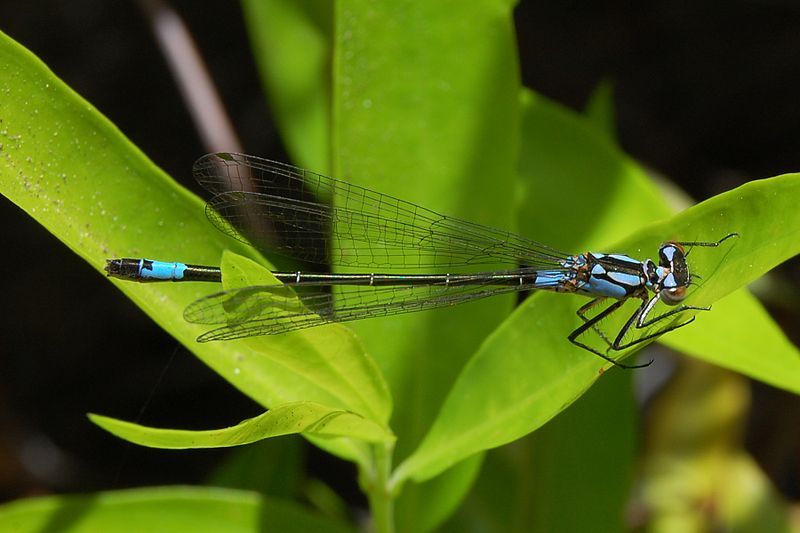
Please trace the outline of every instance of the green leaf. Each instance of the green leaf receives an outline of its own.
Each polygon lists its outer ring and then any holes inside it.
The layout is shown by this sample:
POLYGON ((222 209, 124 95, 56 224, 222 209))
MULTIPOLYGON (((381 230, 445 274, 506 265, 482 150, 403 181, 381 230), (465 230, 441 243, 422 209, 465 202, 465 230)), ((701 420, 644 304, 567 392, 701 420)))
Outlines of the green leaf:
POLYGON ((242 5, 253 50, 272 110, 292 159, 298 164, 322 173, 328 173, 330 166, 331 62, 333 2, 326 0, 243 0, 242 5))
POLYGON ((624 512, 629 501, 636 459, 637 427, 637 407, 633 398, 633 372, 609 372, 568 408, 523 441, 529 447, 530 467, 528 473, 531 478, 522 482, 531 490, 529 507, 519 513, 529 515, 528 531, 584 532, 588 531, 605 532, 624 531, 624 512), (581 513, 573 512, 577 505, 581 507, 581 513))
POLYGON ((300 433, 321 437, 346 437, 369 442, 392 442, 394 438, 390 431, 355 413, 332 408, 312 402, 295 402, 277 406, 259 416, 245 420, 235 426, 221 429, 199 431, 153 428, 94 414, 88 415, 92 421, 107 431, 130 442, 149 447, 171 449, 214 448, 236 446, 252 443, 267 438, 300 433))
MULTIPOLYGON (((671 211, 643 170, 608 139, 607 135, 584 117, 529 90, 521 93, 521 105, 523 119, 519 169, 523 194, 518 219, 521 233, 538 241, 572 253, 590 250, 612 250, 610 244, 628 235, 640 225, 671 215, 671 211)), ((645 252, 652 255, 654 249, 645 252)))
MULTIPOLYGON (((203 202, 162 173, 105 118, 55 77, 38 59, 4 35, 0 34, 0 191, 100 271, 109 257, 148 257, 202 264, 218 264, 224 250, 229 249, 267 265, 255 251, 215 230, 204 216, 203 202)), ((192 301, 219 290, 219 285, 194 283, 142 284, 110 280, 164 328, 234 386, 266 407, 294 401, 312 401, 339 409, 356 411, 382 424, 389 415, 391 403, 385 386, 354 335, 344 328, 322 328, 317 331, 239 341, 197 344, 195 337, 205 329, 183 321, 183 309, 192 301), (324 380, 315 365, 323 359, 328 370, 324 380), (283 363, 298 356, 302 361, 290 369, 283 363), (295 374, 305 369, 315 372, 309 376, 295 374), (338 378, 357 385, 334 383, 338 378)), ((352 458, 356 452, 339 449, 335 453, 352 458)))
MULTIPOLYGON (((520 230, 538 239, 543 227, 559 245, 569 250, 584 251, 588 242, 619 238, 629 233, 632 224, 648 221, 669 212, 645 172, 619 150, 610 137, 614 123, 610 84, 599 87, 594 96, 595 116, 585 117, 530 91, 523 93, 523 147, 520 171, 529 192, 525 204, 529 208, 520 212, 520 230), (550 222, 564 219, 565 208, 571 213, 566 229, 550 222), (582 191, 565 198, 564 191, 582 191)), ((632 392, 632 373, 612 372, 587 391, 568 409, 520 443, 512 457, 515 461, 529 460, 530 479, 511 477, 532 503, 508 516, 501 510, 497 518, 519 530, 612 531, 621 529, 623 510, 629 493, 631 476, 634 464, 635 416, 636 409, 632 392), (586 512, 570 513, 578 505, 586 512)), ((566 333, 573 327, 574 310, 565 308, 561 326, 566 333)))
MULTIPOLYGON (((32 54, 0 33, 0 117, 0 188, 7 197, 100 271, 109 255, 117 253, 171 255, 182 249, 192 260, 217 262, 226 237, 208 232, 200 200, 168 178, 95 109, 62 83, 32 54)), ((164 293, 164 287, 125 284, 143 305, 164 307, 164 322, 173 330, 180 322, 181 301, 200 293, 196 285, 176 286, 170 289, 178 295, 158 303, 154 295, 164 293)), ((231 247, 244 249, 234 242, 231 247)))
POLYGON ((610 372, 556 418, 535 432, 511 444, 488 452, 480 476, 468 498, 442 530, 463 533, 487 531, 520 532, 538 531, 579 532, 623 531, 624 510, 629 501, 635 463, 636 434, 635 429, 636 407, 631 398, 632 372, 610 372))
MULTIPOLYGON (((333 324, 299 332, 269 338, 269 350, 257 350, 264 343, 263 338, 256 338, 225 342, 226 346, 232 342, 241 347, 237 357, 243 364, 250 358, 251 346, 258 355, 252 364, 257 367, 247 370, 263 381, 265 387, 270 390, 290 389, 296 397, 343 408, 360 414, 380 424, 386 424, 391 411, 391 400, 387 386, 374 362, 365 354, 358 340, 348 328, 337 324, 333 324)), ((231 253, 224 253, 222 261, 223 277, 226 289, 241 287, 273 284, 277 282, 270 272, 247 258, 231 253)))
MULTIPOLYGON (((349 2, 337 4, 337 53, 334 100, 337 175, 449 214, 469 214, 471 220, 509 227, 512 213, 507 207, 517 140, 516 68, 509 12, 498 9, 497 0, 476 2, 394 3, 349 2), (491 174, 494 186, 487 191, 484 178, 491 174), (477 145, 482 147, 480 158, 471 158, 477 145), (459 22, 455 25, 452 12, 459 9, 459 22), (469 37, 477 33, 486 36, 478 41, 469 37), (462 69, 464 61, 472 68, 462 69)), ((443 313, 427 313, 352 324, 386 374, 396 401, 405 408, 395 413, 395 422, 404 429, 404 450, 423 434, 458 367, 511 306, 507 299, 482 306, 466 306, 443 313)))
MULTIPOLYGON (((436 422, 418 450, 394 473, 393 482, 398 484, 408 477, 419 480, 427 479, 473 453, 509 442, 538 428, 575 400, 598 378, 603 361, 569 344, 564 337, 579 324, 574 312, 585 300, 573 295, 539 293, 530 298, 489 337, 466 367, 453 388, 436 422)), ((636 257, 647 257, 663 241, 676 236, 686 240, 722 237, 732 231, 739 231, 741 237, 727 241, 718 248, 695 248, 690 255, 691 271, 703 274, 701 286, 692 292, 686 302, 691 305, 705 306, 743 286, 800 250, 800 212, 793 208, 794 199, 800 194, 800 176, 790 175, 751 183, 689 209, 677 216, 646 227, 610 249, 636 257)), ((735 357, 747 373, 771 376, 769 380, 796 391, 800 381, 800 358, 782 359, 780 367, 764 360, 760 351, 749 352, 738 350, 735 357)), ((619 328, 624 317, 620 312, 618 321, 607 320, 603 326, 612 332, 619 328)), ((576 153, 574 169, 581 170, 583 158, 576 153)), ((698 329, 705 317, 701 316, 691 328, 698 329)), ((552 137, 569 139, 556 130, 552 137)), ((629 194, 626 187, 618 187, 622 195, 629 194)))
MULTIPOLYGON (((439 211, 501 228, 513 228, 513 199, 516 152, 518 147, 518 79, 516 49, 511 13, 512 1, 496 0, 429 2, 372 2, 361 0, 336 3, 336 21, 333 101, 334 175, 439 211)), ((449 388, 464 362, 513 306, 513 297, 441 311, 366 321, 352 325, 387 377, 396 406, 391 425, 399 437, 397 457, 408 456, 428 429, 449 388)), ((422 523, 430 523, 417 512, 428 504, 419 488, 407 485, 401 495, 403 514, 422 523)), ((470 480, 469 476, 457 475, 457 479, 470 480)))
POLYGON ((344 533, 352 530, 339 522, 315 516, 293 502, 267 498, 251 492, 214 488, 180 487, 167 487, 105 492, 84 496, 61 496, 37 498, 17 501, 0 507, 0 530, 17 532, 68 531, 76 533, 148 531, 157 532, 191 531, 195 533, 213 533, 223 531, 227 533, 252 532, 261 530, 278 531, 289 533, 313 531, 318 532, 344 533))
POLYGON ((698 317, 697 327, 683 328, 661 338, 659 342, 674 349, 725 368, 731 369, 771 385, 796 393, 800 393, 800 370, 797 364, 799 355, 796 347, 785 335, 759 302, 746 291, 737 291, 714 303, 712 311, 698 317))
POLYGON ((483 454, 476 454, 444 472, 428 482, 414 486, 415 498, 400 498, 397 503, 396 514, 397 528, 402 531, 438 531, 441 524, 446 519, 461 505, 465 495, 465 488, 471 489, 483 466, 483 454))

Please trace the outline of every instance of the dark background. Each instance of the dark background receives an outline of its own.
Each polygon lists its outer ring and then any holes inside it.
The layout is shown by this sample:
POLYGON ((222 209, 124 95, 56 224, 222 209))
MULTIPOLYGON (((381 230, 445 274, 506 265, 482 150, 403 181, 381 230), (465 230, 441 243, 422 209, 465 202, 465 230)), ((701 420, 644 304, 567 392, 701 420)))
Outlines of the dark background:
MULTIPOLYGON (((85 419, 86 412, 98 412, 148 424, 203 429, 233 424, 262 410, 227 384, 163 332, 91 268, 4 198, 0 207, 6 261, 0 264, 5 294, 0 333, 0 497, 3 501, 35 493, 91 491, 141 485, 202 482, 227 451, 158 451, 129 446, 99 430, 85 419), (25 264, 25 275, 18 276, 18 264, 25 264)), ((575 109, 582 109, 599 81, 613 80, 619 141, 627 152, 701 200, 752 179, 800 170, 800 98, 800 4, 788 1, 739 1, 682 9, 664 0, 644 3, 562 2, 522 2, 516 14, 524 84, 575 109)), ((38 1, 0 1, 4 15, 0 29, 36 53, 57 75, 105 114, 158 165, 192 189, 191 162, 205 152, 143 15, 135 2, 109 2, 104 0, 38 1)), ((223 2, 198 10, 196 1, 173 1, 197 40, 247 152, 286 161, 264 98, 237 3, 223 2)), ((755 403, 747 444, 781 490, 794 499, 800 494, 797 455, 798 433, 780 421, 798 419, 800 405, 795 397, 755 383, 755 403)), ((358 497, 350 469, 309 448, 310 469, 341 492, 358 497)), ((797 342, 797 304, 776 301, 769 309, 797 342)), ((780 268, 776 278, 797 287, 798 269, 790 265, 780 268)))

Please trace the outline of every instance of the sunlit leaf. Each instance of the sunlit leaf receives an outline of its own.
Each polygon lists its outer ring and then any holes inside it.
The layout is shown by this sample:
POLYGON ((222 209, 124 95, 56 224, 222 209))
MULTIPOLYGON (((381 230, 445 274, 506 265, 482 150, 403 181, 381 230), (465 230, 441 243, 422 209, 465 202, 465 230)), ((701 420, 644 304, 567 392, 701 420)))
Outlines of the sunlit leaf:
POLYGON ((159 487, 83 495, 55 496, 20 500, 0 507, 0 529, 17 533, 51 531, 68 531, 72 533, 127 533, 131 531, 174 531, 246 533, 265 529, 290 533, 311 531, 320 532, 343 533, 353 530, 338 522, 317 516, 293 502, 267 498, 252 492, 215 488, 189 487, 159 487))
POLYGON ((300 433, 321 437, 346 437, 371 442, 391 442, 395 437, 386 429, 363 417, 351 412, 339 410, 311 402, 295 402, 277 406, 259 416, 245 420, 235 426, 214 430, 204 430, 198 431, 154 428, 94 414, 88 416, 93 422, 113 434, 128 441, 148 447, 173 449, 229 447, 252 443, 267 438, 300 433))
MULTIPOLYGON (((470 362, 454 387, 436 423, 416 454, 399 467, 395 480, 399 481, 407 476, 425 480, 454 462, 475 452, 511 441, 537 428, 572 402, 598 378, 603 361, 570 345, 563 338, 572 328, 564 329, 563 318, 579 305, 577 297, 554 294, 537 294, 526 302, 487 339, 479 352, 470 362)), ((741 236, 724 242, 719 248, 695 248, 689 260, 694 271, 703 273, 703 283, 686 299, 689 305, 706 306, 738 289, 800 251, 800 213, 793 204, 800 193, 800 175, 787 175, 753 182, 704 202, 670 219, 649 225, 613 248, 639 258, 666 239, 678 235, 686 237, 705 235, 723 236, 735 229, 741 236)), ((776 365, 761 353, 738 352, 732 357, 745 372, 770 376, 770 380, 793 390, 800 390, 800 359, 782 362, 786 365, 776 365)), ((699 315, 696 327, 701 327, 703 317, 699 315)))

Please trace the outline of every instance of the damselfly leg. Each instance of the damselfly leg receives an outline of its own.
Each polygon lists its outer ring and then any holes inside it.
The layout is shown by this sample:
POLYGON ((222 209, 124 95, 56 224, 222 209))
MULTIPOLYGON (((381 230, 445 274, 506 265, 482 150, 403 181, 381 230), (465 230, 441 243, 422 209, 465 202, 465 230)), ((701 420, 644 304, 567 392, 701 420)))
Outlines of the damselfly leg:
POLYGON ((587 313, 604 302, 607 297, 598 297, 580 307, 576 313, 584 323, 567 336, 570 342, 599 356, 615 365, 624 368, 638 368, 649 366, 652 362, 636 365, 626 365, 618 362, 607 354, 612 351, 621 351, 687 325, 694 321, 695 317, 663 328, 626 342, 625 340, 632 331, 646 329, 666 319, 686 311, 709 311, 711 306, 695 306, 679 304, 686 296, 686 287, 690 286, 691 280, 685 259, 689 252, 684 247, 716 247, 726 240, 739 234, 731 233, 717 241, 685 241, 666 243, 659 249, 659 267, 653 266, 651 279, 644 284, 632 287, 629 296, 641 298, 642 302, 621 327, 613 342, 598 325, 621 308, 627 299, 618 299, 592 318, 587 313), (590 330, 594 331, 604 342, 607 346, 605 353, 577 339, 590 330), (678 305, 675 308, 650 318, 649 318, 659 300, 668 305, 678 305), (655 293, 648 298, 648 289, 655 293))

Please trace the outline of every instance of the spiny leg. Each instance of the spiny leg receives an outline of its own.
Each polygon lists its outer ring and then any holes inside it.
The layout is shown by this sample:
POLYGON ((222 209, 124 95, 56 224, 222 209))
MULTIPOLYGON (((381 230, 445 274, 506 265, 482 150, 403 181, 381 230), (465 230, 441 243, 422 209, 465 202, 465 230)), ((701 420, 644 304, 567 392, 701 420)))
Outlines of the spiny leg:
POLYGON ((674 315, 688 310, 707 311, 711 310, 710 306, 701 307, 697 306, 681 305, 649 320, 644 320, 640 323, 637 323, 636 328, 639 329, 648 327, 664 319, 674 315))
POLYGON ((645 341, 659 337, 664 334, 687 325, 694 321, 695 316, 684 322, 673 325, 626 343, 623 343, 625 337, 634 325, 637 330, 646 328, 666 318, 688 310, 709 311, 711 307, 704 307, 681 305, 673 309, 651 319, 647 320, 647 316, 653 308, 658 299, 658 294, 649 300, 643 300, 643 303, 620 330, 612 346, 613 350, 623 350, 630 347, 645 341))
MULTIPOLYGON (((697 317, 691 317, 690 319, 684 322, 670 326, 656 332, 644 336, 624 344, 618 344, 619 341, 620 343, 627 332, 620 332, 620 336, 615 341, 613 349, 616 350, 623 350, 645 341, 659 337, 666 333, 676 330, 693 322, 697 317)), ((651 359, 650 363, 652 363, 651 359)))
MULTIPOLYGON (((598 297, 588 302, 579 308, 576 313, 583 322, 588 322, 592 319, 586 316, 587 312, 606 300, 608 298, 602 297, 598 297)), ((592 327, 592 328, 599 337, 604 340, 609 347, 612 347, 612 342, 605 334, 596 322, 592 327)))
MULTIPOLYGON (((582 325, 577 328, 568 336, 568 340, 575 345, 588 351, 621 368, 632 369, 645 367, 652 363, 652 361, 645 364, 637 365, 628 365, 618 362, 606 354, 579 341, 576 339, 590 329, 594 329, 599 322, 613 313, 617 310, 624 304, 625 300, 617 300, 593 318, 586 320, 582 325)), ((598 304, 594 300, 581 308, 579 311, 585 311, 598 304)), ((639 314, 642 307, 639 307, 632 317, 633 320, 639 314)), ((582 318, 586 318, 579 314, 582 318)))

